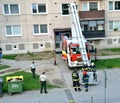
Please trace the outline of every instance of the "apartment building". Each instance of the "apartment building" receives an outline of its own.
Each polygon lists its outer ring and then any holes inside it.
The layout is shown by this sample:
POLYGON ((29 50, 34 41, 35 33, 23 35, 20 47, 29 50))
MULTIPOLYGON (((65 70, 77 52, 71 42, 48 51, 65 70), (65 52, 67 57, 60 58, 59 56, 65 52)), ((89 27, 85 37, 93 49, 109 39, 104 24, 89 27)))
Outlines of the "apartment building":
POLYGON ((71 35, 71 23, 68 4, 72 2, 75 2, 77 7, 83 33, 86 39, 97 48, 99 49, 103 48, 120 47, 120 1, 118 0, 1 0, 0 3, 0 47, 2 47, 4 55, 5 54, 9 54, 33 52, 38 52, 52 50, 56 49, 56 50, 61 47, 61 38, 62 34, 69 36, 71 35))

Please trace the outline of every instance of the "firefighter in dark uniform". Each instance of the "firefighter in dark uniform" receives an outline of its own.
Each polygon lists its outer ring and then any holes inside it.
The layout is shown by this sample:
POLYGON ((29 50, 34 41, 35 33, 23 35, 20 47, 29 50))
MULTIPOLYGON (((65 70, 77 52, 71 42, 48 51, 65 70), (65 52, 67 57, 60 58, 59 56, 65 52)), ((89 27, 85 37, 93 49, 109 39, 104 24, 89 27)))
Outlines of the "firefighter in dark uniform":
POLYGON ((84 65, 82 69, 82 73, 84 70, 89 71, 89 66, 88 65, 84 65))
POLYGON ((96 83, 97 81, 97 76, 96 72, 95 65, 94 63, 91 63, 90 67, 92 70, 93 74, 93 78, 96 83))
POLYGON ((72 72, 72 76, 73 86, 75 91, 81 91, 80 82, 79 74, 78 73, 76 69, 72 72))
POLYGON ((84 70, 83 73, 83 80, 85 91, 86 92, 88 92, 88 87, 89 79, 89 75, 87 74, 87 70, 84 70))

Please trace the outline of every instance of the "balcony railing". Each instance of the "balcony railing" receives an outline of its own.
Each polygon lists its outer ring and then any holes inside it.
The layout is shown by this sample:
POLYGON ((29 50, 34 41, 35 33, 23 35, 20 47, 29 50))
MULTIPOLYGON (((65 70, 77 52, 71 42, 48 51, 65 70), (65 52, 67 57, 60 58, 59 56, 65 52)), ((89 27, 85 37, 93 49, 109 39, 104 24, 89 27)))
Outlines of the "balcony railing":
POLYGON ((79 11, 79 15, 80 19, 104 19, 105 17, 105 11, 104 10, 101 10, 97 11, 79 11))
POLYGON ((100 30, 102 31, 83 31, 83 35, 84 35, 86 39, 104 39, 105 37, 105 30, 100 30))

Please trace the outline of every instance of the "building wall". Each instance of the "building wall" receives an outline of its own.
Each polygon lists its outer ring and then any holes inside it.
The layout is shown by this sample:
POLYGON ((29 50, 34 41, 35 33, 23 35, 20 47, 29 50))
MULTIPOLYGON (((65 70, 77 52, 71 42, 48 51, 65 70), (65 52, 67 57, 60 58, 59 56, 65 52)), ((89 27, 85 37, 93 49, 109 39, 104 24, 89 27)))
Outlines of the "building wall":
MULTIPOLYGON (((104 41, 106 42, 101 41, 101 44, 105 44, 100 47, 102 48, 115 48, 115 47, 119 48, 120 46, 120 30, 116 31, 112 30, 109 30, 109 21, 114 21, 119 20, 120 22, 120 10, 109 10, 109 2, 110 0, 107 0, 106 0, 104 4, 105 6, 105 8, 106 12, 105 10, 106 16, 105 17, 106 23, 105 28, 106 26, 106 39, 104 41)), ((110 1, 118 1, 116 0, 112 0, 110 1)))
MULTIPOLYGON (((47 50, 53 50, 55 49, 55 45, 54 40, 55 42, 54 33, 54 29, 62 28, 62 29, 71 27, 70 22, 70 16, 63 16, 61 7, 62 3, 75 2, 76 2, 78 6, 78 10, 81 10, 82 1, 85 1, 83 0, 56 0, 58 1, 54 0, 1 0, 0 3, 0 47, 4 48, 3 49, 3 53, 5 54, 20 53, 25 53, 29 51, 33 52, 37 52, 47 50), (5 26, 8 25, 14 25, 12 24, 16 25, 18 24, 22 26, 22 36, 10 37, 6 37, 5 32, 5 26), (20 6, 20 15, 3 15, 3 10, 2 8, 3 4, 15 4, 13 3, 21 5, 20 6), (46 3, 47 5, 48 14, 40 15, 36 15, 32 14, 31 3, 46 3), (33 24, 47 24, 48 26, 48 34, 42 35, 34 35, 33 32, 33 24)), ((105 39, 101 40, 93 40, 93 44, 99 49, 111 47, 120 47, 120 31, 109 31, 108 29, 109 21, 118 20, 120 20, 120 11, 116 11, 110 12, 108 9, 108 0, 98 0, 100 1, 99 4, 100 4, 99 9, 101 10, 105 9, 105 23, 106 35, 105 39), (117 43, 113 40, 117 39, 118 41, 117 43)))

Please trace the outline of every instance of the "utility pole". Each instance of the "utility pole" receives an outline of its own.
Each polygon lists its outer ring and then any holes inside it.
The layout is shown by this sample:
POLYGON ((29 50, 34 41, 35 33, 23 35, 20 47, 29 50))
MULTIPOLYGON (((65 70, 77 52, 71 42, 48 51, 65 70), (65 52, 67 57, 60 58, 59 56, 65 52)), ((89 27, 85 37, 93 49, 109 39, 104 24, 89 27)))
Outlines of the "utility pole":
POLYGON ((56 51, 54 49, 53 53, 54 57, 54 65, 56 65, 56 51))
POLYGON ((91 103, 93 103, 93 96, 91 96, 91 103))
POLYGON ((106 69, 104 72, 104 83, 105 81, 104 86, 104 90, 105 88, 104 95, 104 103, 108 103, 106 101, 106 93, 107 83, 106 82, 107 78, 106 69))

